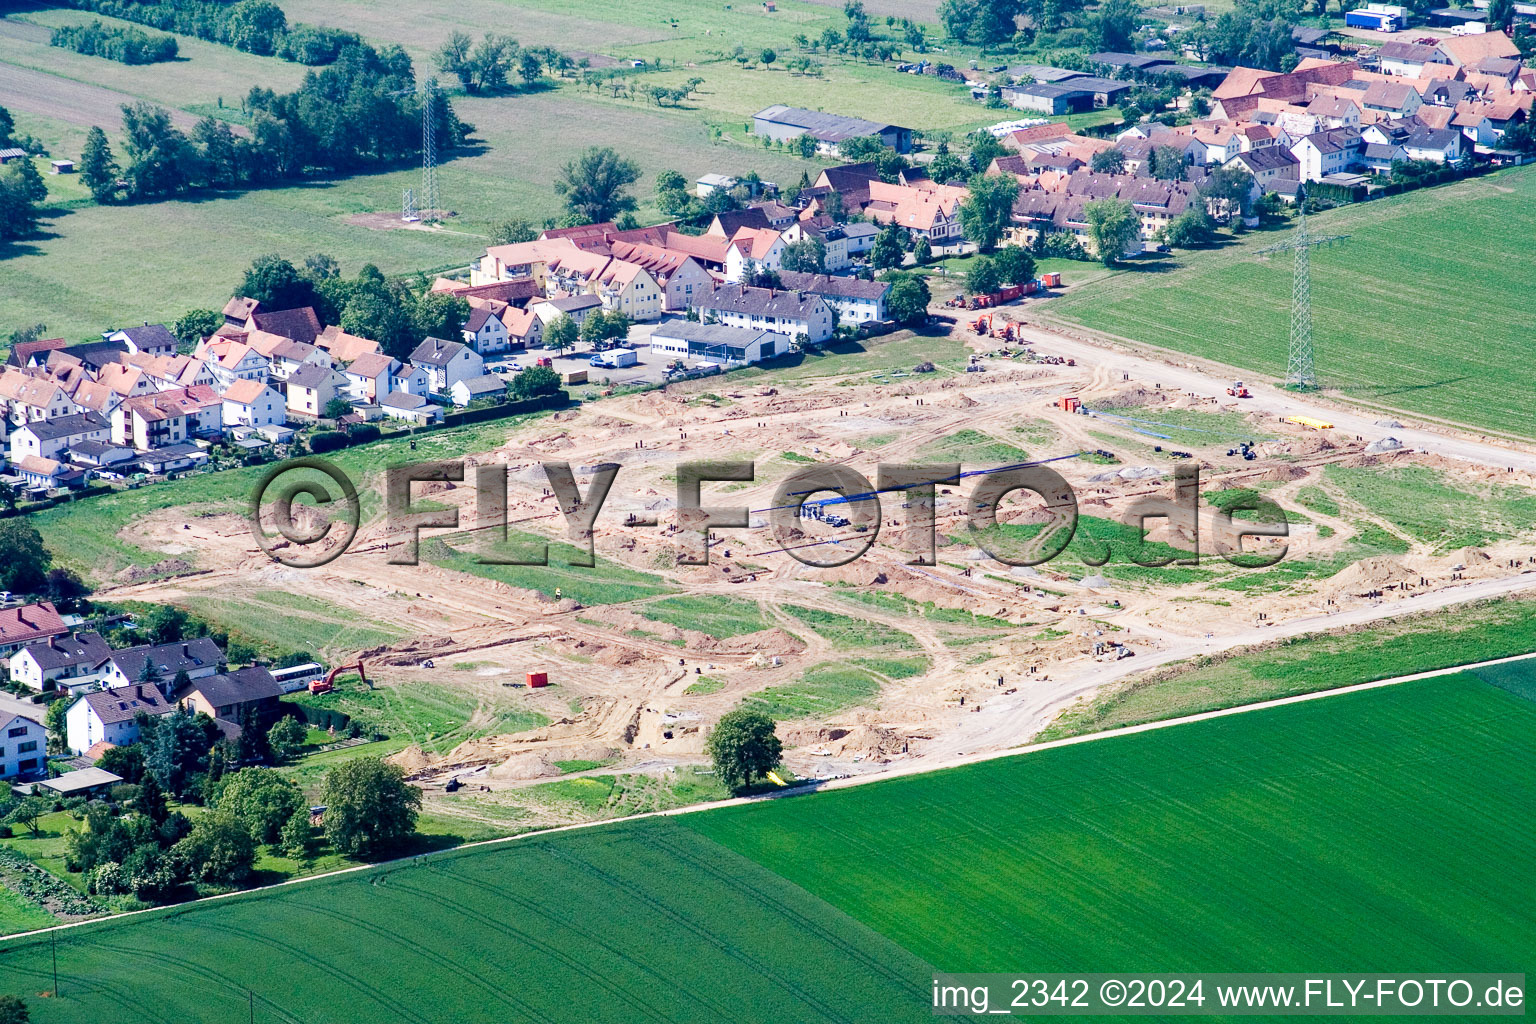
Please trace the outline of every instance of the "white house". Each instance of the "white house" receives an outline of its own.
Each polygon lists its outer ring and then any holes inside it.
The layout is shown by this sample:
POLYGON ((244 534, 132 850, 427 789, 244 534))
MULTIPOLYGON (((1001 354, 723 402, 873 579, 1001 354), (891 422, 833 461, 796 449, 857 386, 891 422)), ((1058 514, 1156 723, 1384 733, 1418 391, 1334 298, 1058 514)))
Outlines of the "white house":
POLYGON ((101 682, 112 652, 103 639, 96 632, 83 632, 60 637, 51 637, 45 642, 26 646, 11 655, 9 662, 10 677, 38 693, 51 688, 67 689, 73 692, 96 688, 101 682))
POLYGON ((485 355, 505 351, 508 346, 508 333, 505 323, 486 306, 477 306, 472 308, 462 331, 464 342, 481 355, 485 355))
POLYGON ((1299 181, 1316 181, 1330 174, 1349 171, 1358 166, 1363 153, 1364 143, 1360 131, 1354 128, 1337 128, 1308 135, 1294 144, 1291 151, 1298 161, 1299 181))
POLYGON ((243 426, 257 427, 269 424, 281 424, 285 422, 286 412, 284 398, 262 380, 242 379, 231 384, 223 393, 223 422, 226 427, 243 426))
POLYGON ((886 320, 886 301, 891 285, 887 282, 862 280, 857 278, 807 274, 798 272, 782 271, 779 276, 783 287, 820 296, 837 314, 839 324, 853 324, 886 320))
POLYGON ((443 412, 441 407, 429 401, 422 395, 403 391, 396 391, 388 394, 378 400, 378 404, 385 416, 417 425, 427 425, 441 421, 443 412))
POLYGON ((174 356, 177 351, 177 339, 163 324, 151 324, 146 320, 142 326, 129 328, 105 334, 105 341, 127 344, 129 352, 153 355, 174 356))
POLYGON ((411 364, 425 371, 428 377, 430 392, 438 394, 447 394, 455 382, 485 375, 484 361, 478 353, 460 343, 429 337, 413 350, 410 359, 411 364))
POLYGON ((344 374, 348 382, 347 391, 354 400, 373 404, 395 389, 395 384, 403 365, 397 360, 382 353, 370 353, 359 357, 346 367, 344 374))
POLYGON ((53 460, 61 459, 64 451, 72 445, 84 441, 104 441, 110 438, 110 425, 107 420, 95 413, 89 412, 59 417, 49 420, 30 423, 17 429, 11 434, 9 446, 11 459, 15 462, 28 455, 53 460))
POLYGON ((140 736, 139 715, 156 717, 174 712, 176 706, 155 687, 147 684, 135 684, 82 694, 70 705, 65 715, 67 748, 75 755, 83 754, 98 742, 105 742, 121 746, 135 742, 140 736))
POLYGON ((62 636, 69 632, 55 606, 50 602, 41 602, 36 604, 22 605, 10 608, 0 609, 0 656, 6 657, 25 646, 46 641, 51 637, 62 636))
POLYGON ((46 730, 42 722, 45 712, 42 707, 0 695, 0 780, 41 772, 46 754, 46 730))
POLYGON ((450 386, 448 394, 455 406, 465 407, 475 400, 503 397, 506 393, 506 383, 499 377, 489 373, 481 376, 458 380, 450 386))
POLYGON ((1423 160, 1443 164, 1461 160, 1464 137, 1460 131, 1451 129, 1439 129, 1421 128, 1416 130, 1402 143, 1405 156, 1412 160, 1423 160))
POLYGON ((724 365, 751 364, 789 351, 789 342, 783 335, 767 331, 679 320, 658 326, 650 337, 650 353, 659 357, 696 360, 724 365))
POLYGON ((326 406, 336 397, 344 397, 349 382, 344 375, 329 367, 311 363, 305 363, 288 375, 287 383, 287 407, 290 412, 318 417, 326 415, 326 406))
POLYGON ((232 339, 215 337, 199 346, 196 354, 204 360, 213 376, 213 387, 221 393, 237 380, 256 380, 265 383, 269 376, 271 362, 269 358, 245 343, 232 339))
POLYGON ((804 335, 809 344, 818 344, 830 338, 834 330, 831 310, 820 296, 805 292, 752 287, 729 283, 695 298, 695 308, 705 322, 718 322, 728 326, 768 331, 792 338, 804 335))

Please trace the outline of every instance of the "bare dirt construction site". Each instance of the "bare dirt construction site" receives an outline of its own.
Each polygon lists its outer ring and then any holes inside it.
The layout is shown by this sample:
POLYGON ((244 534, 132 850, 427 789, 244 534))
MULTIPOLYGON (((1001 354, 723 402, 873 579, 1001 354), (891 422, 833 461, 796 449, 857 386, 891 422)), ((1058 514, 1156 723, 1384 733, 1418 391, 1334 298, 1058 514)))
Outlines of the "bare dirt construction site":
POLYGON ((414 484, 414 508, 459 514, 458 530, 422 529, 418 565, 394 564, 402 543, 383 523, 382 479, 362 480, 364 523, 347 553, 319 569, 288 569, 259 552, 240 514, 169 508, 125 527, 125 536, 197 571, 152 582, 124 579, 102 597, 179 603, 225 624, 259 619, 296 635, 318 623, 316 653, 332 666, 363 659, 376 690, 350 680, 327 700, 389 726, 395 753, 441 810, 496 819, 500 802, 559 775, 621 770, 644 775, 702 763, 709 724, 735 706, 757 706, 780 721, 788 766, 802 776, 829 777, 1019 745, 1074 701, 1145 668, 1284 635, 1331 629, 1525 587, 1536 523, 1536 479, 1528 472, 1413 452, 1396 442, 1391 424, 1368 436, 1290 423, 1253 399, 1169 389, 1128 370, 1114 353, 1070 366, 1045 360, 1046 340, 1004 353, 960 324, 952 337, 895 341, 945 353, 923 372, 834 357, 756 376, 706 379, 589 403, 515 428, 494 451, 467 452, 464 482, 414 484), (878 520, 861 504, 829 504, 775 536, 768 513, 785 478, 811 467, 842 466, 874 480, 879 463, 959 464, 966 473, 1045 459, 1076 491, 1077 535, 1055 559, 1033 567, 1004 565, 981 548, 1040 552, 1062 540, 1048 525, 1062 502, 1017 490, 996 504, 996 525, 975 536, 966 513, 978 476, 937 486, 936 564, 909 565, 926 547, 900 492, 882 494, 878 520), (707 565, 678 564, 703 535, 678 528, 678 468, 685 461, 753 462, 753 479, 703 484, 703 505, 747 510, 748 528, 714 530, 707 565), (542 463, 568 462, 586 496, 599 463, 621 466, 594 527, 595 567, 570 565, 582 544, 557 505, 542 463), (1266 513, 1241 510, 1256 498, 1279 504, 1289 537, 1247 539, 1244 550, 1282 557, 1266 568, 1240 568, 1215 555, 1229 521, 1254 526, 1266 513), (1146 546, 1124 521, 1150 498, 1173 499, 1175 468, 1200 467, 1199 501, 1149 520, 1146 546), (509 540, 477 499, 476 466, 507 467, 509 540), (481 557, 528 552, 548 540, 549 567, 490 564, 481 557), (452 705, 437 718, 419 713, 425 691, 452 705), (849 557, 864 554, 837 568, 806 566, 785 549, 826 562, 849 557), (548 673, 549 687, 527 688, 528 672, 548 673))

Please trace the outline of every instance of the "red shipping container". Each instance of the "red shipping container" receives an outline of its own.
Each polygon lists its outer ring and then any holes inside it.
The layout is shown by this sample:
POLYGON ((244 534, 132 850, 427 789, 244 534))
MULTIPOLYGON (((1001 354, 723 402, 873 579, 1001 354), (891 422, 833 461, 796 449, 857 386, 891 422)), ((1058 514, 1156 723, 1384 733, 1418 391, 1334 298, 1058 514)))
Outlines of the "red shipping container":
POLYGON ((548 686, 548 676, 547 672, 533 672, 531 671, 527 673, 527 685, 531 688, 541 688, 548 686))

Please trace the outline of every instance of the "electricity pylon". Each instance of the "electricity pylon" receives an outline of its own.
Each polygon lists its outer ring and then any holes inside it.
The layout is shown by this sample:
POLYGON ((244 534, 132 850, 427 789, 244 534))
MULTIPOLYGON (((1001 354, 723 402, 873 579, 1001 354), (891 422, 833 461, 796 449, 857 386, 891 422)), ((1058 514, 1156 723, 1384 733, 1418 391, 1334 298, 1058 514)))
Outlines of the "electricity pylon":
POLYGON ((419 204, 420 218, 425 222, 438 222, 440 218, 440 197, 438 192, 436 168, 437 159, 435 133, 437 83, 435 78, 428 78, 422 87, 423 95, 422 107, 423 113, 423 152, 422 182, 419 204))
POLYGON ((1285 252, 1294 252, 1293 298, 1286 386, 1309 391, 1318 387, 1313 349, 1310 292, 1310 250, 1315 247, 1347 240, 1349 235, 1310 235, 1307 230, 1305 189, 1299 188, 1297 195, 1299 214, 1296 235, 1292 240, 1260 249, 1256 255, 1267 256, 1285 252))

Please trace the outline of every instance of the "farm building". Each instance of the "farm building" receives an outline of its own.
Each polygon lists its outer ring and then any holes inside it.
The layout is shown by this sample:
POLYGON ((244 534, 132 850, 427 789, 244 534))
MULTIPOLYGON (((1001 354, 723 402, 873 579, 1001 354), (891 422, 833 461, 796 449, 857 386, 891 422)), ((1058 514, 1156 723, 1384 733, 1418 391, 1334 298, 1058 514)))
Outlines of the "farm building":
POLYGON ((834 152, 841 143, 850 139, 872 137, 901 153, 910 152, 912 140, 912 129, 878 122, 775 104, 754 114, 754 133, 779 141, 792 139, 809 133, 817 142, 819 148, 834 152))

